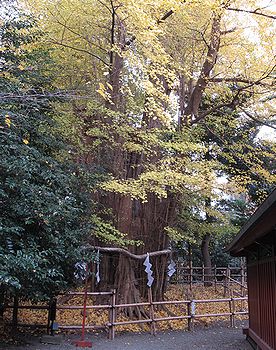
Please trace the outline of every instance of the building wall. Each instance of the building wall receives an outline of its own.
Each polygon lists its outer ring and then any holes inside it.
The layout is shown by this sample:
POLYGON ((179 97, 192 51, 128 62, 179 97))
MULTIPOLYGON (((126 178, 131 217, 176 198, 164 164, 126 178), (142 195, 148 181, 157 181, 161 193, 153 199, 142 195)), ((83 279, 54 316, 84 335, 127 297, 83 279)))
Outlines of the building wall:
POLYGON ((261 242, 252 246, 249 250, 248 259, 248 283, 249 305, 249 332, 252 331, 252 334, 260 338, 259 344, 262 349, 276 349, 276 279, 275 230, 261 242))

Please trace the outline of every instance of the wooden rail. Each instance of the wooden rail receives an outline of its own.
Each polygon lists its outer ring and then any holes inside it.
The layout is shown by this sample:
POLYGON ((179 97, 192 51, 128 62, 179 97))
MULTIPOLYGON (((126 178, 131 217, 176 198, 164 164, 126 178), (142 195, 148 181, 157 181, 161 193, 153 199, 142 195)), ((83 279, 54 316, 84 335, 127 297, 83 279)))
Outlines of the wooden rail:
MULTIPOLYGON (((99 329, 104 329, 108 331, 109 339, 114 339, 116 326, 135 324, 141 324, 146 323, 150 325, 151 330, 151 334, 156 334, 156 325, 158 322, 178 320, 187 320, 188 324, 188 330, 194 330, 194 323, 195 319, 214 317, 229 317, 231 327, 235 327, 235 317, 238 315, 245 315, 249 313, 246 311, 236 311, 236 304, 238 301, 243 302, 247 302, 247 297, 240 297, 236 298, 232 297, 227 298, 215 299, 172 300, 168 301, 152 301, 152 295, 150 287, 148 290, 148 301, 140 303, 116 304, 116 291, 114 290, 107 292, 94 292, 89 294, 93 296, 100 295, 106 295, 110 297, 110 304, 92 305, 87 305, 87 309, 91 309, 100 310, 98 309, 108 310, 109 315, 109 319, 107 323, 100 325, 87 325, 84 327, 88 330, 99 329), (149 306, 149 313, 148 318, 135 320, 119 321, 116 320, 116 310, 122 308, 137 307, 140 306, 149 306), (158 306, 163 306, 166 305, 187 305, 186 311, 182 314, 174 316, 158 317, 155 314, 155 308, 158 306), (229 311, 218 313, 196 313, 197 305, 205 303, 227 303, 229 311)), ((6 308, 21 309, 44 310, 49 312, 48 321, 48 326, 44 325, 49 331, 49 323, 55 321, 57 310, 79 310, 84 308, 79 305, 61 305, 54 303, 47 306, 43 305, 39 306, 40 305, 10 305, 6 308), (54 305, 55 310, 51 310, 51 305, 54 305)), ((57 327, 62 330, 74 330, 81 329, 81 325, 63 325, 61 324, 57 327)), ((66 295, 84 295, 84 292, 71 292, 66 295)), ((18 324, 18 326, 35 327, 36 325, 27 324, 18 324)), ((43 327, 43 325, 37 325, 39 327, 43 327)))
POLYGON ((193 266, 190 262, 190 266, 183 265, 183 263, 177 262, 176 265, 176 272, 172 279, 171 278, 171 283, 180 284, 189 284, 191 290, 194 284, 207 283, 212 283, 216 289, 218 285, 224 285, 224 277, 225 275, 232 279, 233 283, 239 281, 242 285, 246 285, 246 270, 244 266, 232 267, 231 266, 225 267, 214 266, 210 267, 200 266, 193 266))

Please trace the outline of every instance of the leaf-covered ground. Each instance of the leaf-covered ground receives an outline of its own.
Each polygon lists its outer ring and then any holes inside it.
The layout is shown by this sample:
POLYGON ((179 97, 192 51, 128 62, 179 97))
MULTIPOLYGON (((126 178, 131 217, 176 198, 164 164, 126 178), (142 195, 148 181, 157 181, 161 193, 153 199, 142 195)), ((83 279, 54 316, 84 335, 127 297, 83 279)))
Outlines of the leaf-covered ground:
MULTIPOLYGON (((224 299, 222 287, 218 287, 216 292, 213 287, 194 286, 191 292, 187 286, 181 286, 171 286, 169 290, 166 294, 166 300, 216 299, 224 299)), ((30 324, 47 324, 47 312, 44 310, 30 310, 24 309, 19 311, 18 319, 19 323, 30 324)), ((82 317, 82 310, 59 310, 57 313, 57 322, 61 325, 81 325, 82 317)), ((229 302, 219 302, 211 303, 197 304, 196 309, 196 314, 208 314, 229 312, 229 302)), ((161 317, 187 315, 187 305, 169 305, 162 309, 156 309, 154 314, 155 318, 161 317)), ((86 324, 89 325, 103 325, 107 323, 109 319, 108 314, 108 310, 88 310, 86 324)), ((176 320, 172 321, 163 321, 156 324, 157 331, 173 329, 176 330, 187 328, 187 320, 176 320)), ((146 331, 150 331, 150 326, 146 324, 141 325, 136 324, 132 325, 116 326, 116 331, 123 331, 138 332, 142 330, 146 331)), ((83 296, 74 296, 69 298, 65 296, 58 298, 58 304, 67 305, 83 305, 83 296)), ((195 320, 195 326, 200 325, 207 326, 219 320, 229 321, 229 316, 222 316, 220 317, 203 318, 195 320)), ((247 310, 247 302, 236 302, 236 311, 247 310)), ((11 310, 6 311, 4 320, 6 323, 11 320, 11 310)), ((116 321, 122 321, 129 319, 118 312, 116 321)), ((236 316, 237 320, 246 319, 247 315, 243 316, 236 316)), ((89 298, 88 305, 93 305, 93 298, 89 298)), ((3 335, 4 330, 3 325, 1 330, 3 335)), ((149 311, 146 307, 143 311, 149 311)))

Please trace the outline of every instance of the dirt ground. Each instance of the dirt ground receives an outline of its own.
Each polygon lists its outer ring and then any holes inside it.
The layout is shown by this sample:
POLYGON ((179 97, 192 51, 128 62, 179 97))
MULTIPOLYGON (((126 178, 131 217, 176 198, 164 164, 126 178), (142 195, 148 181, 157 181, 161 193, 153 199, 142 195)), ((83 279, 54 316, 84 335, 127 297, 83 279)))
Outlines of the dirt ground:
MULTIPOLYGON (((87 334, 85 339, 92 341, 92 349, 99 350, 189 350, 187 349, 195 350, 199 349, 214 350, 252 350, 251 345, 246 341, 245 337, 242 333, 242 327, 246 325, 242 322, 237 328, 230 328, 223 325, 219 325, 197 329, 193 332, 186 331, 172 331, 158 332, 156 336, 153 336, 148 333, 117 333, 113 341, 108 340, 105 333, 87 334)), ((17 346, 4 344, 0 342, 0 350, 72 350, 77 348, 72 343, 72 341, 80 338, 79 334, 69 336, 58 336, 62 343, 56 345, 50 344, 42 344, 40 337, 32 337, 21 339, 26 344, 17 346)))

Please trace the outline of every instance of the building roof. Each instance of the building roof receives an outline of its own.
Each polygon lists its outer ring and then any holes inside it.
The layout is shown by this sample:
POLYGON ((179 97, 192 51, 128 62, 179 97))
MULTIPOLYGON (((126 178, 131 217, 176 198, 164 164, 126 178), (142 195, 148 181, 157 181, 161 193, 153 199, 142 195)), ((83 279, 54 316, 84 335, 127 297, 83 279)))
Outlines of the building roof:
POLYGON ((263 237, 268 233, 272 231, 276 228, 276 187, 271 193, 252 215, 250 218, 245 224, 240 231, 227 248, 231 255, 238 256, 245 255, 245 248, 249 246, 259 239, 263 237))

